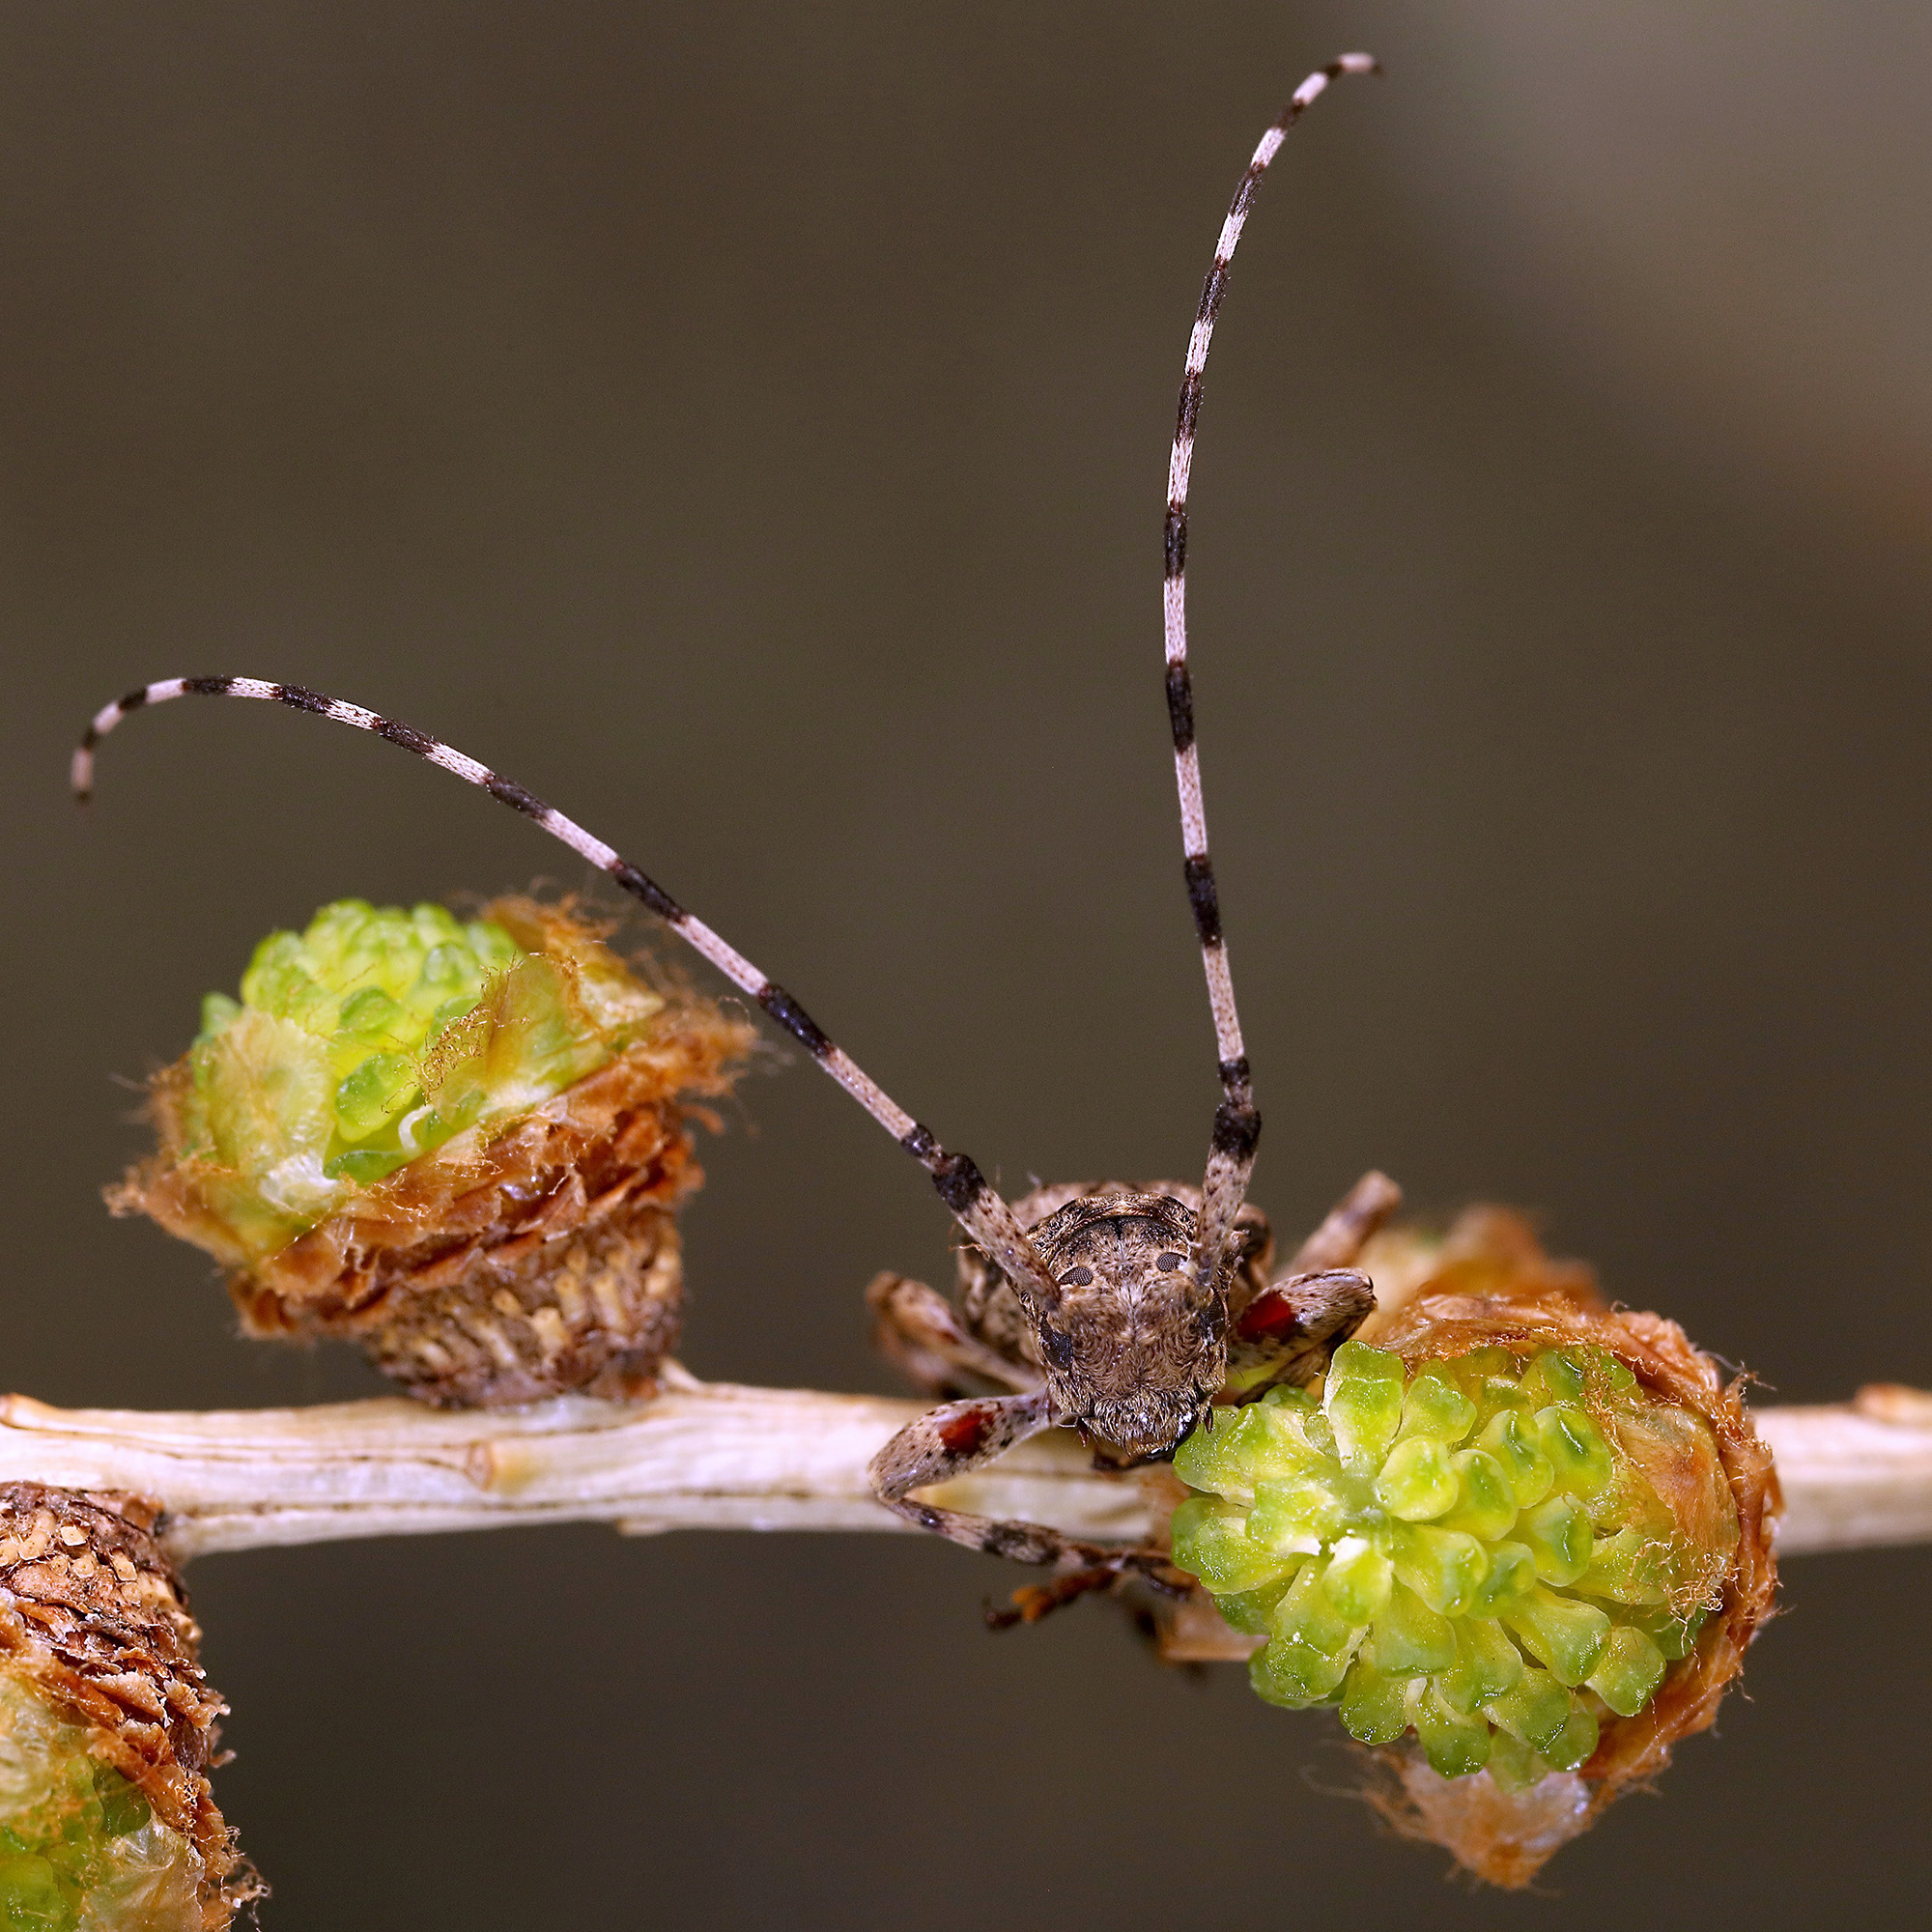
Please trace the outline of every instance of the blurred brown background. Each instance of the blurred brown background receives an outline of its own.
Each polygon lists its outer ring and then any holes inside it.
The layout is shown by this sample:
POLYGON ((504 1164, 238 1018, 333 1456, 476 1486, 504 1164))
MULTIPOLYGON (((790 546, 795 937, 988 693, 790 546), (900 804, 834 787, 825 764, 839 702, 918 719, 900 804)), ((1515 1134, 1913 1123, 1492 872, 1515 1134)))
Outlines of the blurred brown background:
MULTIPOLYGON (((1931 912, 1921 883, 1932 845, 1932 360, 1926 355, 1932 15, 1901 3, 1055 7, 180 4, 13 7, 0 15, 0 637, 6 640, 8 1386, 62 1404, 262 1406, 369 1391, 357 1359, 244 1348, 201 1258, 103 1213, 96 1191, 139 1147, 127 1082, 176 1052, 259 934, 346 892, 392 900, 582 876, 529 827, 383 747, 256 707, 177 706, 114 741, 91 823, 65 806, 65 752, 99 700, 153 675, 227 668, 317 683, 451 736, 603 831, 791 987, 905 1101, 1005 1179, 1195 1171, 1213 1101, 1210 1034, 1183 905, 1159 675, 1157 532, 1179 355, 1218 219, 1259 129, 1308 68, 1359 43, 1390 68, 1321 103, 1266 188, 1215 350, 1196 472, 1193 609, 1209 809, 1266 1129, 1257 1194, 1293 1231, 1372 1162, 1436 1212, 1481 1195, 1527 1205, 1624 1299, 1665 1310, 1793 1401, 1932 1376, 1931 912)), ((220 1796, 277 1889, 265 1922, 295 1928, 1285 1924, 1611 1927, 1915 1922, 1924 1907, 1926 1552, 1804 1560, 1721 1730, 1552 1867, 1550 1897, 1469 1897, 1334 1795, 1354 1774, 1327 1724, 1156 1670, 1099 1611, 996 1641, 977 1612, 1013 1575, 913 1538, 622 1540, 588 1529, 210 1558, 192 1574, 212 1672, 235 1704, 220 1796)), ((689 1223, 691 1366, 708 1376, 880 1390, 858 1293, 881 1264, 942 1278, 948 1223, 921 1177, 829 1083, 799 1064, 751 1085, 689 1223)))

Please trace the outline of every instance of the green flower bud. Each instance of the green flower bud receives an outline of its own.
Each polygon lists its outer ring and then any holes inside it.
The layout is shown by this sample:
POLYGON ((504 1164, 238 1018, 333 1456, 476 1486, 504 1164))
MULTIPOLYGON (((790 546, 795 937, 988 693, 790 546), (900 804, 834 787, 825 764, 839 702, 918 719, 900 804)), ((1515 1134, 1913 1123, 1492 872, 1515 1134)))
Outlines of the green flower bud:
POLYGON ((1662 1427, 1717 1469, 1717 1447, 1700 1419, 1662 1408, 1603 1348, 1536 1349, 1523 1360, 1497 1347, 1408 1369, 1399 1356, 1351 1340, 1337 1350, 1320 1393, 1280 1388, 1182 1443, 1174 1468, 1198 1492, 1173 1518, 1174 1559, 1217 1597, 1230 1622, 1265 1639, 1249 1667, 1258 1693, 1287 1708, 1334 1703, 1351 1736, 1382 1746, 1412 1732, 1434 1772, 1454 1779, 1486 1768, 1509 1790, 1584 1763, 1597 1747, 1600 1719, 1634 1717, 1658 1691, 1672 1655, 1686 1651, 1712 1573, 1713 1551, 1690 1548, 1644 1473, 1643 1454, 1662 1427))
POLYGON ((64 1719, 46 1699, 19 1678, 0 1672, 0 1925, 111 1931, 132 1923, 165 1932, 199 1932, 203 1922, 193 1850, 186 1837, 156 1820, 152 1807, 126 1776, 91 1754, 89 1727, 64 1719))
POLYGON ((1387 1674, 1404 1677, 1432 1674, 1451 1667, 1456 1652, 1454 1626, 1406 1584, 1396 1584, 1383 1614, 1375 1621, 1367 1655, 1369 1662, 1387 1674))
POLYGON ((1351 1470, 1380 1463, 1395 1436, 1403 1417, 1406 1378, 1399 1359, 1350 1340, 1336 1350, 1328 1381, 1334 1390, 1333 1399, 1323 1404, 1323 1412, 1332 1430, 1341 1461, 1351 1470))
POLYGON ((1564 1587, 1576 1582, 1589 1565, 1594 1548, 1589 1519, 1572 1497, 1559 1493, 1520 1517, 1516 1532, 1530 1551, 1538 1576, 1547 1583, 1564 1587))
POLYGON ((1478 1438, 1481 1448, 1493 1457, 1508 1478, 1518 1509, 1529 1509, 1543 1500, 1554 1486, 1554 1469, 1539 1446, 1534 1429, 1525 1409, 1503 1407, 1491 1417, 1478 1438))
POLYGON ((511 898, 466 923, 440 907, 380 908, 353 898, 322 908, 304 930, 264 939, 241 980, 241 998, 208 996, 201 1036, 153 1090, 162 1149, 108 1197, 118 1210, 141 1209, 223 1261, 248 1333, 280 1337, 348 1334, 411 1392, 443 1405, 518 1404, 572 1389, 620 1396, 646 1388, 680 1328, 683 1284, 673 1207, 697 1182, 684 1096, 725 1093, 752 1031, 691 996, 671 1001, 642 983, 572 911, 511 898))
POLYGON ((1493 1620, 1467 1618, 1457 1621, 1457 1662, 1436 1679, 1436 1690, 1455 1710, 1469 1716, 1518 1688, 1525 1667, 1521 1654, 1493 1620))
POLYGON ((1663 1654, 1645 1633, 1634 1626, 1620 1625, 1609 1630, 1597 1666, 1586 1683, 1618 1717, 1632 1717, 1641 1710, 1660 1686, 1667 1664, 1663 1654))
POLYGON ((1374 1492, 1378 1501, 1390 1515, 1408 1520, 1425 1521, 1439 1516, 1453 1505, 1459 1492, 1457 1475, 1451 1465, 1448 1452, 1440 1441, 1429 1435, 1407 1435, 1391 1451, 1376 1479, 1374 1492))
POLYGON ((1424 1368, 1410 1381, 1404 1404, 1401 1435, 1405 1437, 1416 1436, 1452 1440, 1461 1439, 1471 1428, 1476 1414, 1476 1404, 1452 1378, 1433 1368, 1424 1368))
POLYGON ((1196 1576, 1218 1596, 1234 1597, 1281 1577, 1281 1564, 1273 1550, 1248 1539, 1246 1533, 1248 1513, 1215 1496, 1196 1496, 1181 1504, 1176 1512, 1174 1533, 1187 1538, 1196 1576))
POLYGON ((589 934, 554 923, 554 947, 532 953, 494 920, 460 923, 442 907, 381 908, 350 898, 320 909, 303 933, 276 932, 261 942, 241 981, 241 1001, 209 995, 181 1101, 181 1156, 204 1166, 205 1242, 230 1263, 252 1264, 279 1251, 365 1188, 473 1125, 498 1122, 551 1098, 643 1037, 665 1001, 639 982, 589 934))
MULTIPOLYGON (((1319 1697, 1372 1752, 1372 1801, 1400 1833, 1444 1845, 1465 1869, 1495 1885, 1518 1888, 1624 1792, 1651 1786, 1681 1740, 1708 1726, 1774 1597, 1776 1494, 1769 1449, 1750 1425, 1742 1378, 1656 1314, 1607 1309, 1587 1268, 1549 1257, 1520 1216, 1480 1207, 1440 1235, 1384 1228, 1356 1258, 1375 1284, 1378 1306, 1312 1397, 1279 1397, 1266 1435, 1315 1445, 1332 1411, 1331 1455, 1294 1472, 1339 1503, 1340 1533, 1285 1560, 1274 1577, 1214 1602, 1230 1630, 1216 1639, 1198 1602, 1188 1605, 1189 1656, 1240 1655, 1279 1691, 1290 1686, 1264 1656, 1291 1581, 1310 1574, 1361 1635, 1338 1690, 1319 1697), (1411 1440, 1435 1442, 1455 1478, 1453 1501, 1436 1515, 1420 1514, 1443 1463, 1411 1440), (1371 1593, 1378 1557, 1388 1561, 1389 1594, 1371 1593)), ((1234 1553, 1255 1495, 1240 1447, 1264 1428, 1215 1421, 1226 1457, 1211 1472, 1191 1440, 1176 1459, 1184 1480, 1227 1504, 1218 1531, 1234 1553)))

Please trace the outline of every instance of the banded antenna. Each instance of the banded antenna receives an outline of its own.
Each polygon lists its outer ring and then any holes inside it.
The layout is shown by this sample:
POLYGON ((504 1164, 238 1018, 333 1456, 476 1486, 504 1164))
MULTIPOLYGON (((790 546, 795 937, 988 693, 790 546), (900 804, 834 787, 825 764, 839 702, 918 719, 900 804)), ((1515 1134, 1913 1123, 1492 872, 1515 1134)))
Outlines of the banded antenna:
POLYGON ((71 759, 71 783, 77 801, 87 803, 93 792, 95 748, 135 710, 187 696, 246 698, 277 703, 379 736, 494 796, 582 857, 653 913, 795 1037, 825 1071, 926 1169, 947 1207, 1022 1293, 1047 1310, 1062 1294, 1003 1198, 985 1181, 970 1156, 948 1151, 833 1041, 796 1000, 613 848, 512 781, 440 741, 365 708, 297 686, 240 676, 169 678, 146 685, 106 705, 94 717, 71 759))
MULTIPOLYGON (((138 709, 186 696, 235 697, 273 702, 378 736, 488 792, 576 852, 657 916, 797 1039, 822 1067, 929 1173, 942 1199, 968 1233, 1040 1311, 1056 1305, 1062 1294, 1007 1205, 966 1154, 948 1151, 830 1038, 796 1000, 613 848, 512 781, 440 740, 362 707, 298 686, 241 676, 167 678, 134 690, 98 712, 73 754, 71 779, 78 801, 92 796, 95 750, 103 737, 138 709)), ((1165 535, 1164 607, 1168 697, 1183 838, 1185 881, 1204 958, 1222 1082, 1192 1260, 1201 1280, 1213 1285, 1226 1268, 1235 1216, 1244 1200, 1260 1129, 1230 973, 1205 821, 1186 641, 1184 582, 1187 491, 1205 365, 1235 251, 1262 177, 1295 121, 1339 76, 1378 71, 1372 56, 1346 54, 1304 80, 1264 136, 1237 188, 1220 236, 1190 337, 1171 455, 1165 535)))
POLYGON ((1344 55, 1305 78, 1262 138, 1233 198, 1206 278, 1186 355, 1170 460, 1164 537, 1163 601, 1167 701, 1173 740, 1184 855, 1184 880, 1202 952, 1215 1035, 1222 1096, 1214 1121, 1192 1261, 1200 1279, 1211 1285, 1227 1270, 1235 1217, 1245 1198, 1261 1128, 1234 990, 1206 826, 1185 620, 1185 563, 1188 489, 1206 361, 1228 284, 1233 258, 1264 176, 1293 125, 1336 79, 1380 71, 1375 57, 1360 52, 1344 55))

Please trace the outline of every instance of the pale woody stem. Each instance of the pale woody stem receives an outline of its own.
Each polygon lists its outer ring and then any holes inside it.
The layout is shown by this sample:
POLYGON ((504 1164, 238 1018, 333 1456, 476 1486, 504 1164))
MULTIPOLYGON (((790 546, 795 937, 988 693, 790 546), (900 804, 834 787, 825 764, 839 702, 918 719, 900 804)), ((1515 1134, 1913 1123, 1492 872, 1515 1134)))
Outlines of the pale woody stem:
MULTIPOLYGON (((180 1413, 56 1409, 20 1395, 0 1399, 0 1480, 141 1492, 165 1505, 164 1539, 174 1556, 365 1536, 581 1520, 608 1521, 628 1534, 682 1528, 897 1530, 905 1525, 873 1502, 865 1474, 870 1456, 923 1405, 879 1398, 701 1383, 674 1369, 655 1401, 625 1407, 571 1397, 519 1411, 437 1412, 397 1398, 308 1408, 180 1413)), ((1777 1540, 1784 1554, 1932 1540, 1932 1395, 1889 1387, 1868 1389, 1847 1406, 1759 1408, 1755 1420, 1773 1448, 1787 1508, 1777 1540)), ((1058 1431, 1017 1447, 989 1469, 935 1492, 955 1508, 1049 1523, 1087 1537, 1138 1541, 1150 1528, 1164 1478, 1100 1476, 1076 1439, 1058 1431)))

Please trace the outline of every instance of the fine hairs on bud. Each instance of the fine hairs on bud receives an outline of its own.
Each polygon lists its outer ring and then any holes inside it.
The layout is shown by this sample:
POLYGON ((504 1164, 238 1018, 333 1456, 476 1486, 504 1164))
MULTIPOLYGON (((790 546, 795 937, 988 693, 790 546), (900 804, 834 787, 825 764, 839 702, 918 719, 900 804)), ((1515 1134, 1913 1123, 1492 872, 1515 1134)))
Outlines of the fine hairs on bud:
POLYGON ((322 909, 305 932, 270 935, 242 978, 241 999, 210 994, 195 1046, 152 1083, 158 1150, 108 1195, 116 1212, 142 1212, 223 1261, 246 1331, 261 1338, 351 1338, 410 1393, 440 1405, 514 1405, 571 1390, 619 1395, 646 1390, 680 1331, 683 1282, 674 1208, 703 1179, 691 1153, 698 1099, 725 1094, 753 1039, 751 1028, 675 985, 655 991, 603 944, 603 929, 569 908, 513 897, 464 925, 439 906, 384 910, 351 899, 322 909))

